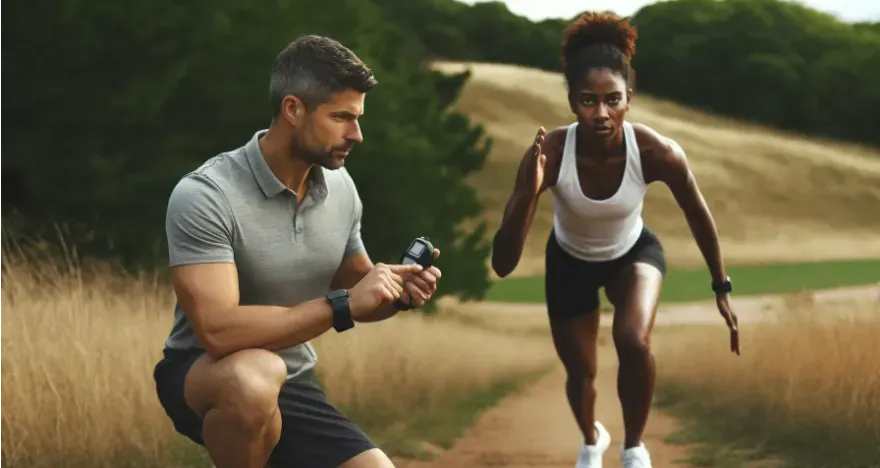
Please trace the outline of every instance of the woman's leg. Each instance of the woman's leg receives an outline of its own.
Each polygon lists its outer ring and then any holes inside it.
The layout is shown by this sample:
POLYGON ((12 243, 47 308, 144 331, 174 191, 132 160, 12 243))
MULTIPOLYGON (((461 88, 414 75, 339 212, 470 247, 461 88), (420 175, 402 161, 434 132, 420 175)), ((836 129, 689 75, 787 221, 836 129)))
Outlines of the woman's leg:
POLYGON ((598 287, 593 279, 588 264, 573 258, 561 249, 551 231, 546 250, 545 277, 545 294, 553 343, 566 372, 566 395, 574 417, 583 435, 586 445, 596 445, 597 435, 594 425, 594 407, 596 396, 594 383, 597 370, 597 335, 599 324, 599 302, 598 287))
POLYGON ((551 317, 550 322, 552 337, 558 355, 563 364, 567 375, 566 384, 566 394, 572 412, 587 445, 596 445, 597 435, 594 425, 594 407, 596 398, 595 381, 597 369, 597 334, 599 322, 599 310, 594 311, 574 317, 551 317))
POLYGON ((655 377, 655 363, 650 348, 650 334, 652 330, 664 274, 652 264, 638 262, 629 265, 621 270, 609 283, 606 290, 615 310, 613 328, 613 337, 619 360, 618 383, 618 395, 622 406, 625 429, 625 437, 624 448, 639 447, 651 406, 655 377))

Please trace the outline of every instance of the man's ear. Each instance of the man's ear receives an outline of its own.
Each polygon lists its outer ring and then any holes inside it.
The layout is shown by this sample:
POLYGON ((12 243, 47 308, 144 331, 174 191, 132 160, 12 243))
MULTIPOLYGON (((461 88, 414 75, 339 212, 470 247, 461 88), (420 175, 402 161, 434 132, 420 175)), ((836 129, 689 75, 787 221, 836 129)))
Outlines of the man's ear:
POLYGON ((575 115, 577 115, 577 109, 575 105, 575 101, 572 92, 569 91, 567 95, 569 105, 571 112, 575 115))
POLYGON ((628 88, 627 93, 627 105, 626 110, 628 111, 630 110, 630 106, 634 93, 633 89, 632 88, 628 88))
POLYGON ((285 120, 292 126, 297 126, 301 121, 306 112, 305 104, 301 99, 295 96, 288 95, 283 98, 281 108, 281 117, 285 120))

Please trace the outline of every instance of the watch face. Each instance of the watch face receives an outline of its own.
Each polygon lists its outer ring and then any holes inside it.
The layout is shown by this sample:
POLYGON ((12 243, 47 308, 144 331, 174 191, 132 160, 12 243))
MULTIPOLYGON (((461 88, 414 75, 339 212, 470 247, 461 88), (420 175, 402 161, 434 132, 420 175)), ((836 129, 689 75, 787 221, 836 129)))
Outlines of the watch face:
POLYGON ((333 290, 335 291, 330 291, 327 295, 328 299, 333 300, 335 300, 341 298, 348 297, 348 292, 345 290, 333 290))

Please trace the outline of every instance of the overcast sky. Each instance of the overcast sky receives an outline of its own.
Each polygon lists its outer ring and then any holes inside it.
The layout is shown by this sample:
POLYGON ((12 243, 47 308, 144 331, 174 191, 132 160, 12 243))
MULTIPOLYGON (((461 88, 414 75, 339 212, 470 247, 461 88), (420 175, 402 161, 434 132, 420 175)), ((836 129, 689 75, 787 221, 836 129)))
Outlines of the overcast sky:
MULTIPOLYGON (((582 11, 589 10, 610 10, 620 15, 627 16, 632 14, 645 5, 656 2, 648 0, 501 0, 515 13, 536 20, 547 18, 569 18, 582 11)), ((800 0, 799 2, 812 8, 830 13, 846 21, 862 21, 867 20, 880 21, 880 0, 800 0)), ((485 0, 459 0, 471 4, 485 0)))

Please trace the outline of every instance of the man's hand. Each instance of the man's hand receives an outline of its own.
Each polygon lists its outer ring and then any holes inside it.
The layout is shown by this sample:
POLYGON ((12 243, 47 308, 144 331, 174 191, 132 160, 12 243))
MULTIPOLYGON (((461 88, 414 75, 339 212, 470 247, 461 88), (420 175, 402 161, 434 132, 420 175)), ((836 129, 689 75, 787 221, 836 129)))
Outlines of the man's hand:
MULTIPOLYGON (((418 273, 403 275, 404 285, 404 291, 401 295, 401 301, 414 307, 421 307, 431 298, 436 291, 437 285, 442 275, 440 270, 436 266, 433 266, 418 273)), ((434 257, 435 261, 439 257, 440 253, 439 249, 434 249, 434 257)))
POLYGON ((725 320, 730 332, 730 351, 740 355, 740 349, 738 327, 738 320, 735 314, 732 310, 729 304, 729 295, 725 293, 716 296, 716 302, 720 313, 725 320))
POLYGON ((402 275, 416 275, 423 270, 422 266, 417 264, 405 265, 389 265, 378 262, 350 291, 350 308, 352 317, 355 321, 366 322, 381 320, 388 317, 376 317, 377 310, 382 303, 392 303, 401 297, 404 281, 402 275))

